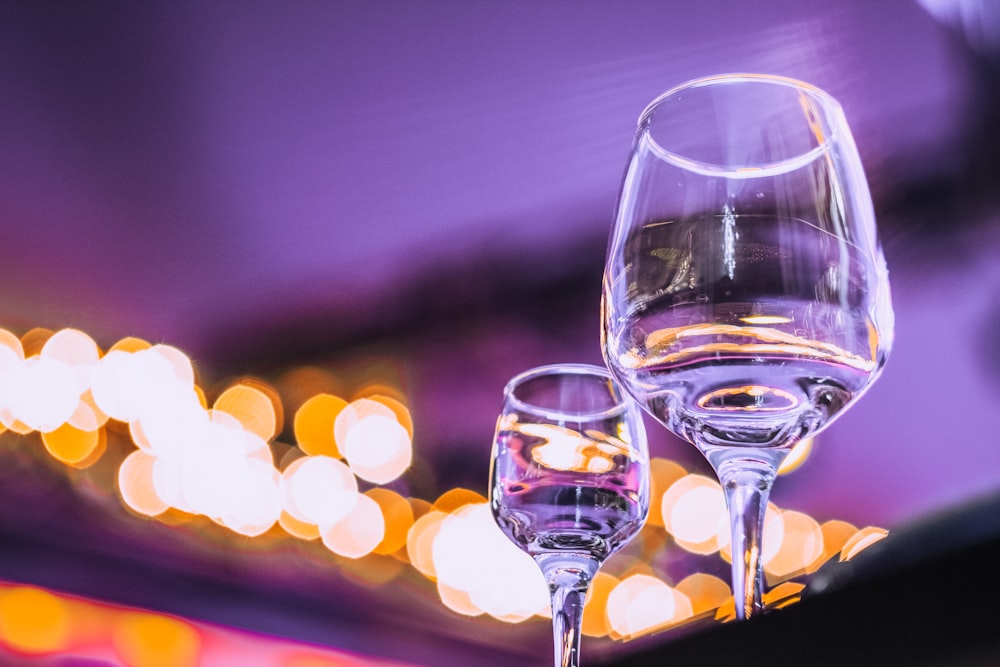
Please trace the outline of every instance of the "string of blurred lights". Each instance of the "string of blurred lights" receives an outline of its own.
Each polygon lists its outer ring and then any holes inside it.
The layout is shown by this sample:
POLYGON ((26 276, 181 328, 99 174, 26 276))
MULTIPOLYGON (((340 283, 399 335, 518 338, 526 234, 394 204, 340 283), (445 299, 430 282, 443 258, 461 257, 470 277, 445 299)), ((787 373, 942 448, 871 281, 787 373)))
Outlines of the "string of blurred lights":
MULTIPOLYGON (((441 602, 454 613, 514 623, 549 614, 547 589, 536 566, 495 528, 484 495, 462 488, 447 490, 433 501, 406 496, 388 487, 413 465, 413 421, 404 396, 390 385, 371 385, 347 399, 303 380, 316 369, 301 368, 279 387, 255 377, 230 382, 210 403, 191 360, 179 348, 128 337, 102 351, 92 337, 76 329, 49 330, 37 327, 19 336, 0 328, 0 429, 24 436, 36 432, 49 455, 72 469, 88 469, 106 452, 109 433, 128 436, 134 448, 117 463, 117 493, 126 507, 139 515, 177 522, 179 517, 204 517, 234 533, 248 537, 275 536, 319 543, 342 559, 363 562, 370 556, 408 565, 435 585, 441 602), (285 425, 286 405, 292 415, 293 445, 278 442, 285 425), (502 579, 482 575, 504 570, 502 579)), ((597 575, 587 605, 584 633, 622 641, 700 619, 726 620, 732 617, 732 593, 724 579, 702 570, 671 578, 651 562, 674 547, 691 554, 729 560, 729 534, 722 490, 714 479, 692 473, 676 462, 656 457, 651 462, 653 505, 646 528, 597 575)), ((794 602, 803 586, 795 581, 836 556, 844 560, 886 535, 885 529, 832 520, 821 523, 806 514, 771 505, 766 516, 764 564, 771 587, 768 600, 773 607, 794 602)), ((789 457, 779 474, 790 472, 807 457, 812 443, 806 440, 789 457)))

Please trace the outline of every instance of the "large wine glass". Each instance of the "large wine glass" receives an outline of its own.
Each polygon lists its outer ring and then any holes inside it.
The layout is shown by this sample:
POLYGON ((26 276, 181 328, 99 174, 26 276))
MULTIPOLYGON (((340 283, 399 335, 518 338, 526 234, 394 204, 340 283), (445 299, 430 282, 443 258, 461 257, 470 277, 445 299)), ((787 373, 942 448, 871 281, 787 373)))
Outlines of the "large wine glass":
POLYGON ((646 520, 649 500, 648 455, 640 408, 616 386, 607 369, 581 364, 542 366, 515 376, 506 386, 493 447, 490 477, 490 503, 497 524, 512 542, 535 559, 548 584, 551 599, 556 667, 578 667, 584 601, 591 582, 602 563, 635 535, 646 520))
POLYGON ((778 466, 795 443, 824 429, 869 387, 882 369, 891 345, 893 322, 887 273, 876 231, 872 202, 859 156, 841 107, 831 96, 811 85, 779 76, 739 74, 696 79, 656 98, 641 114, 627 167, 608 250, 602 298, 602 347, 606 362, 618 381, 654 418, 702 451, 722 483, 730 515, 734 598, 739 619, 762 611, 761 539, 765 509, 778 466))

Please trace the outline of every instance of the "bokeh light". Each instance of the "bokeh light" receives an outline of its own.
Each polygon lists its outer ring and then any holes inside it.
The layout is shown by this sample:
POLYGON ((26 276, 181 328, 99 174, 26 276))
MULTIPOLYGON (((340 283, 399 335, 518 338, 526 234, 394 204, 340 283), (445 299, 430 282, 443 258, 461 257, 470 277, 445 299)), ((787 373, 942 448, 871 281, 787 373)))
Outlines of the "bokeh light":
POLYGON ((812 570, 816 569, 823 563, 840 553, 848 540, 858 532, 857 527, 848 522, 840 520, 828 520, 820 525, 823 537, 823 543, 824 549, 823 553, 811 567, 812 570))
POLYGON ((319 527, 315 524, 300 520, 291 515, 287 510, 282 509, 279 515, 278 521, 280 526, 290 535, 296 538, 307 541, 316 540, 320 538, 320 532, 319 527))
POLYGON ((47 451, 56 459, 63 463, 72 467, 82 468, 96 461, 95 453, 99 455, 102 446, 106 444, 106 437, 104 431, 96 429, 87 431, 79 429, 69 423, 64 423, 57 428, 41 434, 41 439, 47 451))
POLYGON ((843 546, 840 558, 843 561, 849 560, 855 557, 864 550, 888 536, 888 531, 884 529, 872 526, 869 526, 861 529, 850 538, 846 542, 843 546))
POLYGON ((425 577, 436 580, 436 572, 433 554, 434 543, 443 521, 448 517, 447 513, 435 510, 426 513, 415 520, 407 535, 406 552, 410 563, 425 577))
MULTIPOLYGON (((333 561, 352 579, 367 586, 386 583, 407 567, 429 580, 444 606, 462 616, 484 616, 512 624, 551 615, 546 586, 536 564, 499 532, 483 493, 462 486, 444 490, 432 501, 403 495, 407 481, 388 489, 414 464, 414 420, 403 395, 391 386, 372 381, 353 393, 334 375, 316 367, 291 369, 274 384, 247 375, 216 391, 201 387, 191 358, 177 348, 132 337, 120 339, 104 353, 90 335, 75 329, 51 330, 39 327, 20 337, 0 328, 0 426, 23 436, 35 432, 45 452, 68 468, 85 469, 102 460, 114 438, 117 492, 123 505, 139 515, 173 523, 208 517, 196 526, 248 537, 285 535, 341 557, 333 561), (286 408, 293 414, 293 445, 280 442, 286 408), (118 440, 130 437, 134 450, 122 451, 118 440)), ((730 561, 728 516, 720 484, 666 458, 650 460, 651 509, 647 527, 595 577, 586 604, 584 634, 625 640, 701 617, 731 618, 732 596, 727 582, 707 572, 677 572, 678 559, 661 557, 677 547, 697 555, 693 568, 706 556, 730 561)), ((763 560, 772 586, 769 605, 794 603, 802 584, 794 580, 833 558, 849 559, 887 534, 884 529, 831 520, 821 523, 806 514, 768 505, 763 560)), ((115 647, 138 664, 197 664, 199 634, 172 618, 137 615, 116 629, 115 647), (157 641, 173 633, 182 649, 167 662, 156 656, 157 641)), ((66 607, 34 589, 23 589, 25 610, 44 609, 50 624, 14 636, 0 635, 6 645, 44 652, 59 644, 58 622, 66 607)), ((574 442, 553 433, 539 455, 555 467, 594 469, 621 443, 574 442)), ((813 443, 803 440, 786 460, 782 475, 801 465, 813 443)), ((28 611, 8 622, 11 607, 0 599, 0 634, 17 627, 28 611)))
POLYGON ((373 488, 364 493, 379 505, 384 521, 385 533, 381 542, 374 547, 373 553, 386 555, 394 553, 405 547, 408 533, 414 522, 414 514, 412 506, 405 497, 398 493, 389 489, 381 488, 373 488))
POLYGON ((794 445, 780 465, 777 471, 778 476, 785 475, 792 472, 802 466, 810 456, 813 448, 814 438, 806 438, 801 440, 794 445))
POLYGON ((669 488, 677 481, 688 474, 684 467, 673 461, 659 457, 655 457, 650 460, 650 494, 651 500, 647 524, 651 526, 664 527, 664 521, 662 511, 662 498, 669 488))
POLYGON ((697 616, 713 611, 732 599, 731 589, 729 583, 712 574, 696 572, 677 582, 676 590, 684 594, 692 604, 692 615, 697 616))
POLYGON ((100 359, 100 351, 97 344, 90 336, 83 332, 75 329, 62 329, 51 336, 43 345, 39 354, 40 358, 54 360, 67 366, 77 376, 79 393, 85 392, 89 388, 93 369, 100 359))
POLYGON ((622 637, 633 637, 685 619, 692 615, 691 603, 684 594, 679 593, 662 580, 650 575, 636 574, 627 577, 618 583, 608 596, 607 613, 612 630, 622 637))
POLYGON ((465 505, 443 519, 432 546, 432 557, 438 581, 451 588, 466 592, 472 604, 492 616, 514 622, 527 619, 541 612, 548 604, 547 586, 536 563, 526 554, 512 544, 496 525, 487 503, 465 505), (494 576, 498 572, 504 572, 503 577, 494 576))
POLYGON ((674 482, 663 495, 660 503, 662 520, 665 530, 672 535, 679 546, 693 553, 705 555, 717 551, 728 530, 728 519, 723 492, 720 484, 715 480, 698 474, 689 474, 674 482))
POLYGON ((70 631, 69 618, 65 603, 53 594, 39 588, 23 586, 0 590, 0 641, 16 650, 28 653, 47 653, 56 652, 65 648, 70 631))
POLYGON ((197 629, 185 621, 161 615, 141 612, 131 612, 123 615, 116 623, 112 633, 112 643, 121 660, 131 667, 194 667, 198 665, 202 642, 201 637, 197 629))
POLYGON ((346 400, 335 395, 320 393, 306 400, 295 413, 293 427, 296 441, 304 453, 312 455, 323 455, 335 458, 341 457, 334 435, 334 424, 337 417, 348 404, 346 400))
POLYGON ((432 504, 432 509, 440 512, 451 513, 466 505, 473 504, 487 503, 487 498, 483 495, 473 490, 462 487, 456 487, 441 494, 432 504))
POLYGON ((780 547, 764 563, 765 570, 769 575, 780 578, 787 578, 803 572, 824 553, 823 534, 820 525, 816 520, 804 513, 788 510, 780 511, 783 529, 780 547))
POLYGON ((362 421, 370 417, 377 416, 396 421, 395 412, 385 404, 371 399, 362 398, 350 402, 338 413, 334 422, 334 436, 338 446, 342 446, 347 439, 349 432, 362 421))
POLYGON ((336 554, 349 558, 359 558, 372 552, 384 540, 385 530, 385 522, 378 503, 368 496, 363 494, 355 496, 355 502, 347 515, 330 522, 319 522, 321 540, 326 547, 336 554))
POLYGON ((412 446, 409 433, 396 419, 378 415, 371 415, 354 423, 344 435, 344 440, 339 440, 342 452, 353 473, 364 480, 377 484, 385 484, 399 477, 412 464, 412 446))
POLYGON ((282 474, 280 483, 284 510, 300 521, 317 525, 332 525, 349 513, 359 499, 357 480, 342 461, 325 456, 307 456, 294 461, 282 474))
POLYGON ((8 379, 14 388, 9 406, 14 418, 26 424, 34 430, 45 432, 54 430, 67 421, 77 409, 81 390, 77 376, 71 367, 58 360, 34 356, 24 360, 8 379))
POLYGON ((595 637, 603 637, 609 634, 612 628, 609 622, 607 613, 609 596, 619 582, 616 577, 606 572, 599 570, 593 578, 585 603, 583 621, 581 630, 584 635, 595 637))
POLYGON ((121 498, 126 505, 137 513, 147 516, 156 516, 166 511, 171 505, 157 493, 153 477, 156 458, 153 454, 140 449, 133 452, 126 457, 119 468, 118 475, 118 487, 121 498))
POLYGON ((245 430, 256 435, 264 441, 272 439, 278 433, 278 412, 269 394, 257 387, 246 384, 237 384, 230 387, 217 397, 213 405, 214 410, 224 412, 236 418, 245 430))

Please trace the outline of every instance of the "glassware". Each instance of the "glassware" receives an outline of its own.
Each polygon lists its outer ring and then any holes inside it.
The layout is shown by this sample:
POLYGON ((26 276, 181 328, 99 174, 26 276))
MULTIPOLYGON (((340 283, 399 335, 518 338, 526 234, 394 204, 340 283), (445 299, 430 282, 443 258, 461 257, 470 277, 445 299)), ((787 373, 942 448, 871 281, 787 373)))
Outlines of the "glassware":
POLYGON ((808 84, 778 76, 737 74, 697 79, 662 94, 641 113, 622 188, 608 250, 602 298, 602 347, 605 360, 617 380, 655 419, 703 452, 723 485, 730 515, 733 561, 733 587, 737 616, 744 619, 762 610, 761 538, 765 508, 778 466, 794 444, 826 427, 869 387, 882 369, 892 343, 893 323, 887 272, 877 236, 871 199, 860 159, 841 107, 830 95, 808 84))
POLYGON ((551 597, 556 667, 579 666, 580 636, 584 602, 590 583, 604 561, 628 542, 644 524, 649 506, 648 453, 640 409, 630 398, 622 394, 606 369, 587 365, 569 364, 538 367, 515 376, 506 386, 494 442, 490 476, 490 503, 497 524, 513 543, 534 558, 547 581, 551 597))

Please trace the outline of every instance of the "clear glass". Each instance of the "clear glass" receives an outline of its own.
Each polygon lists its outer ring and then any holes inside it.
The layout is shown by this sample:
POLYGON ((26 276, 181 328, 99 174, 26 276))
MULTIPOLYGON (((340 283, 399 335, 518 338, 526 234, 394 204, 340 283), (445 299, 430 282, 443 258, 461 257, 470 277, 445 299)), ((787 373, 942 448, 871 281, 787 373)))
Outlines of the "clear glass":
POLYGON ((698 79, 662 94, 642 112, 624 179, 608 250, 602 297, 602 348, 607 365, 626 391, 672 432, 695 445, 706 457, 723 483, 732 523, 733 589, 738 617, 746 618, 762 610, 761 536, 766 505, 778 465, 796 442, 825 428, 869 387, 883 368, 892 342, 893 321, 887 271, 876 232, 872 202, 859 156, 840 105, 831 96, 808 84, 776 76, 737 74, 698 79))
POLYGON ((645 523, 649 505, 648 453, 640 408, 618 388, 606 368, 576 364, 538 367, 516 376, 507 384, 494 440, 490 477, 490 502, 496 522, 512 542, 535 559, 547 581, 551 595, 555 667, 578 667, 584 602, 591 582, 602 563, 631 539, 645 523))

